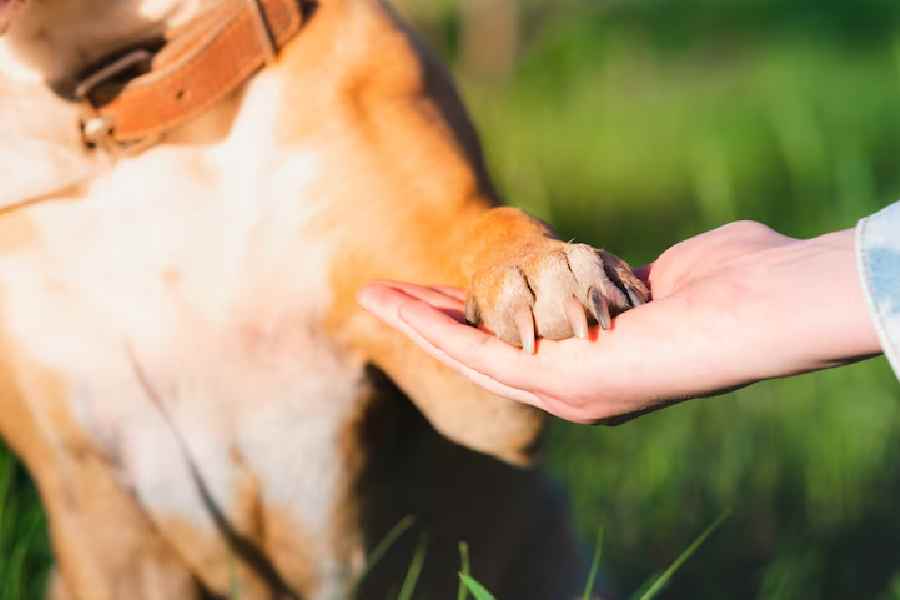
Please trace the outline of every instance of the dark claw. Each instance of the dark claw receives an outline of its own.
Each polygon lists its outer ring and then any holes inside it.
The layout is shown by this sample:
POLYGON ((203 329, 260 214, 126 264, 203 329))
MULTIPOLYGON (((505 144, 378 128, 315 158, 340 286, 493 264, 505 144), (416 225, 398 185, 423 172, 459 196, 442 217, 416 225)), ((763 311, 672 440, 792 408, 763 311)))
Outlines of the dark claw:
POLYGON ((615 307, 620 311, 627 310, 634 307, 632 293, 627 285, 622 280, 620 276, 616 271, 614 267, 608 263, 604 262, 604 270, 606 275, 609 280, 618 290, 622 295, 622 300, 628 301, 631 306, 615 307))
POLYGON ((474 296, 470 295, 467 299, 465 305, 465 317, 468 324, 475 327, 479 326, 481 322, 480 311, 474 296))
POLYGON ((633 290, 629 286, 625 285, 626 294, 633 309, 640 306, 644 303, 640 296, 633 290))
POLYGON ((594 318, 603 330, 609 330, 611 327, 611 322, 609 305, 605 297, 595 287, 590 287, 588 291, 589 307, 594 318))

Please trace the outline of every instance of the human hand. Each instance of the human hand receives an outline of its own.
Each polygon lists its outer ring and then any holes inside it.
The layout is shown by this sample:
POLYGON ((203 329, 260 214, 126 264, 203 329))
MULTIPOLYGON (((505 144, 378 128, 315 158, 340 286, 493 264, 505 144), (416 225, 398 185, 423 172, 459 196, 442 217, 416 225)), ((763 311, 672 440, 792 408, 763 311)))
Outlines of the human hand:
POLYGON ((591 331, 588 339, 540 340, 533 355, 503 343, 489 333, 466 325, 463 318, 463 293, 454 289, 387 282, 373 283, 360 292, 360 303, 387 323, 404 332, 435 357, 494 393, 538 407, 562 418, 579 423, 618 423, 682 400, 726 392, 758 381, 836 366, 880 353, 879 339, 869 316, 856 265, 852 229, 810 240, 793 240, 756 223, 740 221, 703 234, 670 248, 642 273, 651 289, 653 302, 618 316, 611 332, 591 331))

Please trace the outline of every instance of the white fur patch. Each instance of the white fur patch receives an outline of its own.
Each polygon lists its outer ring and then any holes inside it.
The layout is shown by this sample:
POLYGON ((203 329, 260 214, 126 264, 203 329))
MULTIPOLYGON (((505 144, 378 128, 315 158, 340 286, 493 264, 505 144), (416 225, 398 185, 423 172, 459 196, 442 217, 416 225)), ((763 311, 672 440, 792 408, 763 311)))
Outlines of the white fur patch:
POLYGON ((77 127, 77 116, 73 108, 62 103, 45 88, 27 75, 27 70, 16 68, 17 63, 4 53, 5 48, 0 44, 0 209, 7 208, 54 193, 87 180, 95 170, 95 163, 83 153, 77 127))
POLYGON ((324 583, 321 598, 342 596, 344 571, 331 548, 333 517, 344 469, 338 439, 360 393, 362 365, 344 358, 322 331, 322 321, 332 301, 327 268, 338 249, 316 230, 316 220, 327 208, 328 198, 314 196, 320 170, 315 148, 287 149, 275 143, 280 86, 276 77, 263 74, 249 86, 230 136, 218 146, 162 146, 118 163, 114 169, 95 178, 79 202, 46 202, 26 209, 45 242, 34 254, 0 257, 0 289, 5 290, 3 320, 18 347, 31 359, 63 375, 70 384, 70 410, 112 460, 121 465, 123 482, 132 488, 154 519, 183 519, 202 530, 214 531, 211 518, 189 475, 178 436, 183 440, 217 503, 229 514, 237 502, 237 459, 257 477, 263 504, 290 514, 318 546, 314 552, 324 583))

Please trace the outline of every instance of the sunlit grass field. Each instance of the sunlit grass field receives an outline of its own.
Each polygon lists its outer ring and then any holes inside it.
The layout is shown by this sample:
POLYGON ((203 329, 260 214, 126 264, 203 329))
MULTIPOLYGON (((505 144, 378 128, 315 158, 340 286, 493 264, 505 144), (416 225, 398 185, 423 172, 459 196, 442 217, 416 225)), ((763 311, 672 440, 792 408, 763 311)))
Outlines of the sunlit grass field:
MULTIPOLYGON (((549 219, 565 236, 602 245, 638 263, 648 261, 678 239, 738 218, 758 219, 790 235, 807 236, 846 227, 900 196, 900 32, 895 26, 896 8, 887 5, 796 2, 631 2, 599 9, 581 5, 541 28, 501 90, 476 79, 467 87, 493 166, 507 198, 549 219)), ((620 590, 632 590, 726 507, 733 507, 736 515, 674 581, 669 598, 900 598, 900 388, 883 359, 843 370, 761 385, 729 396, 691 403, 613 430, 557 425, 547 452, 552 470, 567 483, 585 536, 601 522, 607 526, 607 572, 620 590)), ((797 298, 797 311, 810 302, 829 302, 829 298, 797 298)))
MULTIPOLYGON (((757 219, 791 236, 807 237, 847 227, 900 197, 900 4, 891 1, 836 2, 807 0, 569 1, 556 6, 526 1, 520 4, 522 39, 516 63, 506 75, 484 74, 458 61, 457 70, 505 199, 554 223, 562 236, 601 245, 638 264, 650 261, 673 242, 735 219, 757 219)), ((568 487, 586 541, 599 524, 606 526, 605 571, 617 591, 628 593, 669 562, 708 523, 730 506, 735 514, 675 578, 664 598, 900 598, 900 399, 900 386, 883 358, 840 370, 760 385, 727 396, 689 403, 614 429, 555 425, 546 456, 552 470, 568 487)), ((432 37, 451 61, 460 55, 462 23, 454 3, 437 4, 411 1, 411 12, 426 19, 432 37)), ((829 298, 797 298, 796 310, 829 298)))
MULTIPOLYGON (((637 264, 649 261, 675 241, 735 219, 756 219, 798 238, 851 226, 860 218, 900 198, 900 3, 892 1, 738 0, 522 1, 519 47, 509 70, 486 73, 460 59, 466 23, 455 0, 407 0, 404 7, 456 71, 481 133, 492 170, 506 200, 549 220, 563 236, 605 247, 637 264)), ((664 568, 716 517, 729 508, 734 514, 676 576, 662 598, 851 598, 900 599, 900 386, 883 358, 845 369, 760 385, 727 396, 689 403, 614 429, 553 425, 546 452, 550 469, 568 488, 586 544, 601 525, 606 539, 602 569, 610 587, 627 595, 664 568)), ((36 497, 20 468, 7 459, 0 463, 0 600, 38 597, 50 556, 36 497)), ((831 302, 829 298, 796 298, 796 311, 811 303, 831 302)))

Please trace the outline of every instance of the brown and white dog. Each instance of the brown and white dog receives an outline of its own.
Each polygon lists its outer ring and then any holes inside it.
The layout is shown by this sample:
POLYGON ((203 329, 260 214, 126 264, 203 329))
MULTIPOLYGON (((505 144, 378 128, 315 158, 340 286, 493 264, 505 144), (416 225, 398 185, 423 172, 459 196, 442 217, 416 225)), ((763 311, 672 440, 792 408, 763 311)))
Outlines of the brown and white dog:
POLYGON ((429 538, 418 597, 443 598, 456 594, 459 539, 470 543, 474 575, 503 599, 566 599, 583 581, 564 503, 536 470, 526 468, 543 421, 535 411, 492 396, 440 366, 357 308, 355 291, 374 277, 452 284, 469 290, 468 313, 507 340, 531 348, 534 334, 562 339, 585 327, 585 313, 600 321, 646 299, 646 291, 622 262, 605 253, 555 240, 545 227, 517 210, 496 207, 471 126, 446 74, 380 0, 323 0, 296 4, 303 23, 262 70, 245 73, 239 86, 134 149, 85 141, 84 102, 74 101, 79 84, 125 50, 177 42, 230 0, 0 0, 0 195, 0 433, 30 468, 48 510, 58 567, 50 592, 58 599, 137 600, 216 597, 325 599, 386 597, 402 580, 420 535, 408 532, 353 592, 372 548, 407 514, 429 538))

